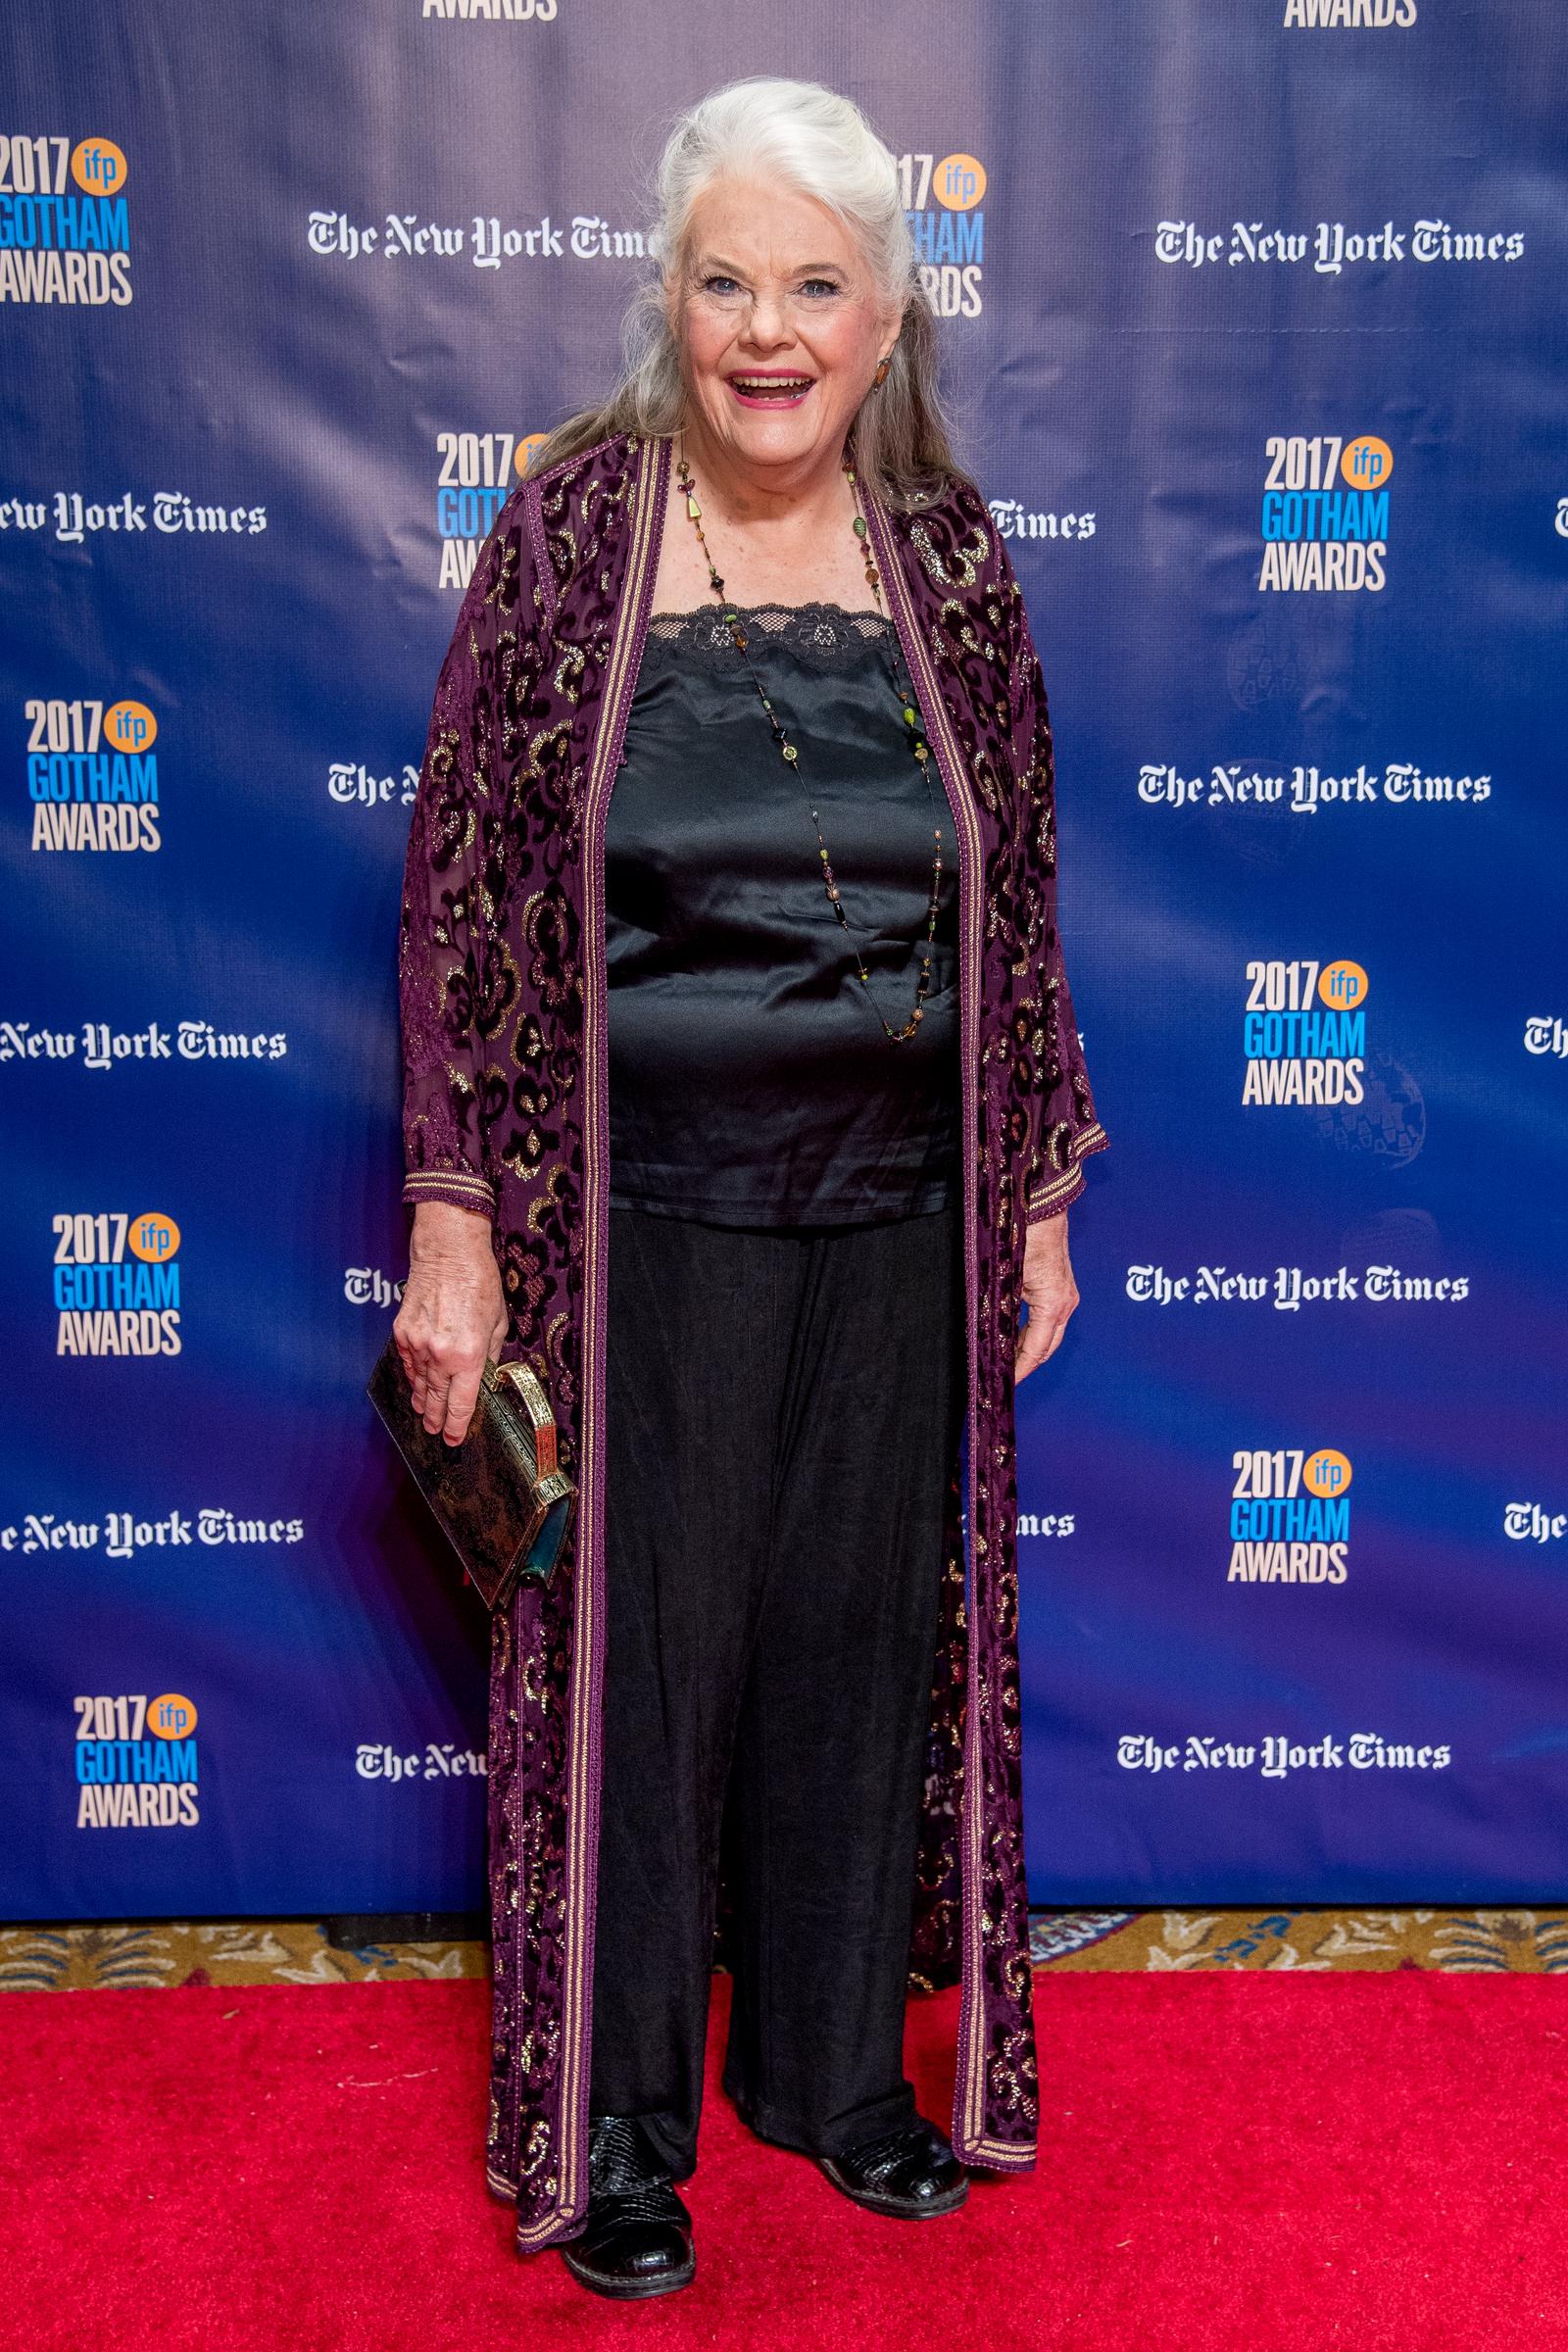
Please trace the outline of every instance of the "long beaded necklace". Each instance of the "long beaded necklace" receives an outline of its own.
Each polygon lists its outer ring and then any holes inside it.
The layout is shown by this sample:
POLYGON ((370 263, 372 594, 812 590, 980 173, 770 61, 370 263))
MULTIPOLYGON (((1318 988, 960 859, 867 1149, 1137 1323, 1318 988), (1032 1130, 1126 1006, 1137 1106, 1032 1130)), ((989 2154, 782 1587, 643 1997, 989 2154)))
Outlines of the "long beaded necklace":
MULTIPOLYGON (((914 1036, 923 1017, 924 1002, 929 991, 943 863, 943 837, 940 823, 934 829, 935 849, 926 925, 912 1012, 902 1028, 891 1027, 870 992, 870 974, 851 930, 813 799, 800 771, 798 747, 790 742, 753 662, 739 612, 725 602, 724 586, 708 546, 695 483, 682 448, 677 457, 677 480, 708 568, 710 587, 721 608, 723 620, 746 664, 781 757, 803 786, 816 835, 824 892, 855 957, 858 976, 889 1042, 903 1042, 914 1036)), ((889 654, 888 669, 933 811, 935 805, 930 779, 930 751, 911 690, 902 688, 889 654)), ((846 459, 843 467, 855 505, 854 530, 860 544, 866 577, 882 620, 888 620, 854 468, 846 459)))

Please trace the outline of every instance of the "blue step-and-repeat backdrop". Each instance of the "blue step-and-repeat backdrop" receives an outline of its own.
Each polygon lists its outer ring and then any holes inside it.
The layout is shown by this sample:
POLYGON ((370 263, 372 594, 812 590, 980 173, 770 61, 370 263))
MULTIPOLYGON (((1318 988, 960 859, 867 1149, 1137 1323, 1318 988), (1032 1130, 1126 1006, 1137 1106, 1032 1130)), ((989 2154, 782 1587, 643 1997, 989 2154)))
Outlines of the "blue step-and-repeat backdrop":
POLYGON ((13 18, 0 119, 0 303, 8 429, 0 479, 0 836, 5 908, 0 1071, 6 1136, 0 1522, 5 1914, 30 1918, 475 1907, 483 1886, 484 1624, 398 1476, 362 1396, 404 1275, 393 933, 410 801, 437 667, 479 542, 537 432, 607 384, 642 247, 647 172, 674 109, 739 73, 805 73, 859 97, 896 152, 973 466, 1025 585, 1055 721, 1068 970, 1110 1149, 1070 1219, 1083 1304, 1059 1356, 1020 1394, 1020 1532, 1030 1883, 1037 1903, 1553 1898, 1568 1888, 1568 926, 1562 712, 1568 490, 1564 434, 1568 22, 1558 0, 1082 0, 739 10, 708 0, 241 0, 111 12, 49 0, 13 18))

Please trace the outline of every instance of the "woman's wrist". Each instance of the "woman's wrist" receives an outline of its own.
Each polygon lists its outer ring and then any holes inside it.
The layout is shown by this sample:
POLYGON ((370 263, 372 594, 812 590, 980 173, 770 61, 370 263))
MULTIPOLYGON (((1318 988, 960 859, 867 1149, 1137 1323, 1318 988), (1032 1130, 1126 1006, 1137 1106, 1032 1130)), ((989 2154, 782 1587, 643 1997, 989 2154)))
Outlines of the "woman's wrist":
POLYGON ((470 1257, 491 1253, 491 1228, 489 1216, 480 1208, 469 1209, 446 1200, 426 1200, 415 1204, 410 1246, 411 1261, 441 1257, 470 1257))

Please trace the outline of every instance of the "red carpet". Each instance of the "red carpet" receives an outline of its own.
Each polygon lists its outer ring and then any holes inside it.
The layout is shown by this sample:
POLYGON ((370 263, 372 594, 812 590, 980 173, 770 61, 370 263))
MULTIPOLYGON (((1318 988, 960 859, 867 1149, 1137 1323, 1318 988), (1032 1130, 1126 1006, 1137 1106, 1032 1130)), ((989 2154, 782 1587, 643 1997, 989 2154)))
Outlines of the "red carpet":
MULTIPOLYGON (((1568 2346, 1568 2001, 1546 1978, 1448 1979, 1401 1975, 1047 1975, 1037 1992, 1046 2082, 1041 2167, 1030 2179, 977 2183, 959 2216, 917 2226, 880 2221, 847 2206, 806 2163, 749 2140, 714 2087, 691 2199, 699 2227, 699 2280, 681 2296, 625 2310, 583 2295, 551 2253, 522 2266, 510 2251, 510 2215, 484 2195, 479 2162, 487 1987, 476 1984, 0 1995, 4 2267, 0 2279, 0 2342, 36 2352, 522 2352, 541 2345, 733 2346, 756 2352, 1073 2347, 1073 2352, 1463 2352, 1494 2344, 1568 2346)), ((945 2114, 953 1995, 911 2010, 911 2066, 929 2111, 945 2114)))

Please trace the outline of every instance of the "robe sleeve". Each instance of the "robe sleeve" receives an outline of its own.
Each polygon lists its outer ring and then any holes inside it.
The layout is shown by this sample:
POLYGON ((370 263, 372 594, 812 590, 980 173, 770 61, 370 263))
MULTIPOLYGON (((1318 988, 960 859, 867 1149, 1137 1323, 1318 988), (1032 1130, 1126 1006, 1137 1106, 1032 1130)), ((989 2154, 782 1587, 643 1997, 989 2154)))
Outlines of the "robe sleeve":
POLYGON ((1081 1162, 1109 1142, 1096 1112, 1066 974, 1057 920, 1056 855, 1054 751, 1046 689, 1023 600, 1001 538, 996 542, 1003 568, 1003 593, 1011 611, 1008 630, 1019 871, 1029 878, 1034 910, 1027 938, 1026 1026, 1035 1065, 1038 1105, 1024 1190, 1025 1216, 1029 1225, 1062 1212, 1085 1188, 1081 1162))
POLYGON ((505 510, 481 551, 438 677, 406 853, 399 937, 399 986, 403 1046, 404 1201, 445 1200, 493 1220, 499 1196, 486 1152, 484 1008, 493 992, 497 943, 491 937, 500 886, 501 830, 492 784, 497 771, 496 698, 498 619, 496 588, 513 536, 505 510))

